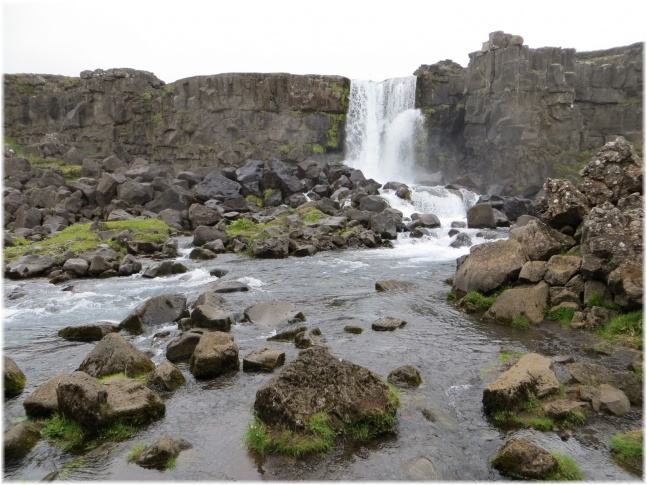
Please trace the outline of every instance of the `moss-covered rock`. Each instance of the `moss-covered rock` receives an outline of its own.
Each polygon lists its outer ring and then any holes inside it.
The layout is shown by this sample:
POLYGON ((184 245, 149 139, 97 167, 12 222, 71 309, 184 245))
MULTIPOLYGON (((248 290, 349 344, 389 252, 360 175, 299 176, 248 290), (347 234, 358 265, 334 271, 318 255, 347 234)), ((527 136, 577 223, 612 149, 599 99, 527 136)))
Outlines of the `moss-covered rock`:
POLYGON ((11 358, 4 356, 4 393, 5 397, 12 397, 18 395, 24 390, 26 383, 26 378, 23 372, 11 358))

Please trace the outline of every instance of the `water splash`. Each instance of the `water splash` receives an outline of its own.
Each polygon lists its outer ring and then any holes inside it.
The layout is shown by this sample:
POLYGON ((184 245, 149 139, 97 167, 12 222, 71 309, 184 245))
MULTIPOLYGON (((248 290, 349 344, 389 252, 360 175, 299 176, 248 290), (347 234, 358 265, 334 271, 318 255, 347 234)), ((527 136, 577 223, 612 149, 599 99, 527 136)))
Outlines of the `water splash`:
POLYGON ((413 182, 415 167, 415 142, 422 129, 422 115, 415 107, 416 76, 408 77, 388 79, 379 83, 361 80, 353 80, 351 84, 350 101, 346 124, 346 165, 361 170, 367 178, 373 178, 379 182, 398 181, 408 183, 413 182))

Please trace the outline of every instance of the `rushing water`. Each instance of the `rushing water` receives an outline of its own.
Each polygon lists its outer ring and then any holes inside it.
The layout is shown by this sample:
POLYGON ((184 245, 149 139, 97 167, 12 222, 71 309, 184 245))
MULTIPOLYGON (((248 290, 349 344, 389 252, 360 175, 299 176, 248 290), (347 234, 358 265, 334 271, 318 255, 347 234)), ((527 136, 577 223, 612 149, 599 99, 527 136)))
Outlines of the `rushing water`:
POLYGON ((361 169, 366 177, 373 178, 379 182, 398 181, 406 183, 413 181, 415 166, 415 145, 416 135, 422 128, 422 118, 419 110, 415 109, 415 98, 416 76, 389 79, 379 83, 371 81, 353 80, 351 84, 350 102, 346 125, 346 164, 354 168, 361 169))

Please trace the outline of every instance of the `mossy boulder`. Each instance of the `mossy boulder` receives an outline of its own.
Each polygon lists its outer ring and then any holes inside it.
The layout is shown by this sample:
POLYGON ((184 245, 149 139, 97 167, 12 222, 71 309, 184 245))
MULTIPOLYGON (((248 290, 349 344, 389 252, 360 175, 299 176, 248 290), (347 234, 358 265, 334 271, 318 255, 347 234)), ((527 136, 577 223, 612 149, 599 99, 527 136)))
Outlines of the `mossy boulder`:
POLYGON ((537 479, 535 480, 547 479, 550 475, 557 467, 557 460, 547 451, 525 440, 517 439, 511 439, 498 451, 491 464, 503 474, 514 478, 523 479, 537 479))
POLYGON ((24 390, 26 383, 26 378, 23 372, 11 358, 4 356, 4 393, 5 397, 12 397, 18 395, 24 390))
POLYGON ((403 365, 391 371, 388 375, 387 380, 392 384, 398 387, 405 388, 418 388, 422 383, 422 378, 418 369, 412 365, 403 365))
POLYGON ((164 362, 148 375, 147 382, 152 387, 164 391, 173 391, 186 384, 186 380, 180 369, 175 365, 169 362, 164 362))
POLYGON ((41 431, 44 425, 40 423, 27 422, 23 422, 14 426, 4 433, 4 458, 7 463, 20 459, 27 455, 33 448, 41 438, 41 431))
POLYGON ((170 461, 178 456, 181 451, 192 448, 190 443, 182 438, 175 436, 163 436, 147 447, 136 457, 135 462, 141 467, 163 470, 167 468, 170 461))

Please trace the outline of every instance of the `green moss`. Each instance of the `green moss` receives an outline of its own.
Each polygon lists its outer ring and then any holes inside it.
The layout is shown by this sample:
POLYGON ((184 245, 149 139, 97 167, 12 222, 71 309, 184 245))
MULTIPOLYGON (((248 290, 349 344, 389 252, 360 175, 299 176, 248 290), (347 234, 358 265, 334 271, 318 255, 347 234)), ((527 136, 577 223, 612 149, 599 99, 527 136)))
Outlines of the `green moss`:
POLYGON ((450 290, 446 295, 446 300, 451 301, 456 301, 457 297, 456 293, 452 290, 450 290))
MULTIPOLYGON (((4 253, 5 260, 12 260, 29 253, 38 255, 51 254, 55 257, 69 251, 78 254, 85 252, 97 250, 104 242, 99 239, 97 232, 91 229, 91 223, 72 225, 44 240, 36 243, 5 248, 4 253)), ((118 232, 127 231, 132 234, 134 240, 159 243, 163 243, 168 239, 168 235, 172 228, 162 221, 157 219, 134 219, 126 221, 115 221, 103 223, 102 230, 109 230, 113 229, 118 232)))
POLYGON ((146 384, 148 380, 148 373, 143 373, 128 375, 124 373, 117 373, 111 375, 105 376, 97 379, 99 383, 103 384, 117 378, 128 378, 137 380, 142 383, 146 384))
POLYGON ((280 151, 285 154, 289 153, 296 145, 296 141, 292 141, 287 144, 282 144, 279 148, 280 151))
POLYGON ((639 349, 643 349, 643 314, 642 309, 629 313, 616 316, 606 325, 595 333, 600 337, 611 342, 621 342, 639 349))
POLYGON ((574 309, 562 307, 555 310, 548 310, 547 317, 549 320, 558 322, 564 327, 570 327, 575 311, 574 309))
POLYGON ((245 197, 246 201, 255 205, 260 208, 264 207, 264 202, 261 198, 251 194, 250 194, 245 197))
POLYGON ((312 152, 315 154, 323 154, 325 151, 324 147, 318 144, 313 144, 312 148, 312 152))
POLYGON ((554 471, 549 474, 546 478, 546 480, 553 481, 580 481, 584 479, 584 476, 581 470, 577 464, 572 458, 565 455, 553 452, 551 454, 557 462, 557 466, 554 471))
POLYGON ((162 114, 160 113, 156 113, 150 116, 150 122, 156 124, 161 122, 162 120, 162 114))
POLYGON ((66 418, 62 415, 55 413, 52 418, 47 421, 45 427, 42 431, 42 435, 51 440, 53 444, 61 448, 66 451, 77 448, 85 441, 85 432, 80 424, 66 418))
POLYGON ((172 469, 176 467, 177 463, 177 456, 170 456, 165 465, 165 468, 168 469, 172 469))
POLYGON ((526 411, 535 411, 541 409, 541 403, 539 399, 535 397, 532 397, 525 402, 524 402, 523 406, 526 411))
POLYGON ((297 210, 298 214, 304 222, 309 223, 319 223, 320 220, 326 216, 319 210, 313 207, 306 207, 297 210))
POLYGON ((586 422, 586 416, 581 412, 576 410, 572 410, 568 412, 563 424, 575 427, 584 425, 586 422))
POLYGON ((544 432, 551 431, 555 426, 554 420, 548 417, 537 416, 529 418, 522 418, 519 420, 522 425, 544 432))
POLYGON ((522 313, 518 315, 512 320, 511 326, 514 328, 525 329, 527 329, 531 327, 531 322, 527 316, 522 313))
POLYGON ((144 92, 140 94, 140 99, 144 102, 150 102, 152 98, 152 95, 148 92, 144 92))
POLYGON ((143 443, 140 443, 136 445, 135 446, 128 455, 127 458, 127 462, 132 462, 136 460, 147 447, 147 445, 143 443))
POLYGON ((477 291, 470 291, 460 300, 459 304, 465 311, 470 313, 475 312, 483 312, 488 310, 501 293, 504 290, 500 290, 489 296, 484 295, 477 291))
POLYGON ((267 189, 263 191, 263 200, 266 201, 271 197, 276 194, 279 189, 267 189))
POLYGON ((586 301, 586 306, 589 308, 596 306, 605 308, 611 310, 615 311, 619 311, 621 309, 618 305, 605 301, 602 296, 599 292, 594 292, 591 296, 587 302, 586 301))
POLYGON ((610 443, 610 447, 617 459, 631 466, 638 467, 642 465, 643 461, 643 435, 642 430, 638 430, 614 435, 611 439, 610 443))
POLYGON ((499 362, 503 364, 504 363, 505 363, 512 358, 518 358, 522 356, 523 354, 519 352, 513 352, 507 353, 509 352, 504 352, 500 354, 499 358, 499 362))

